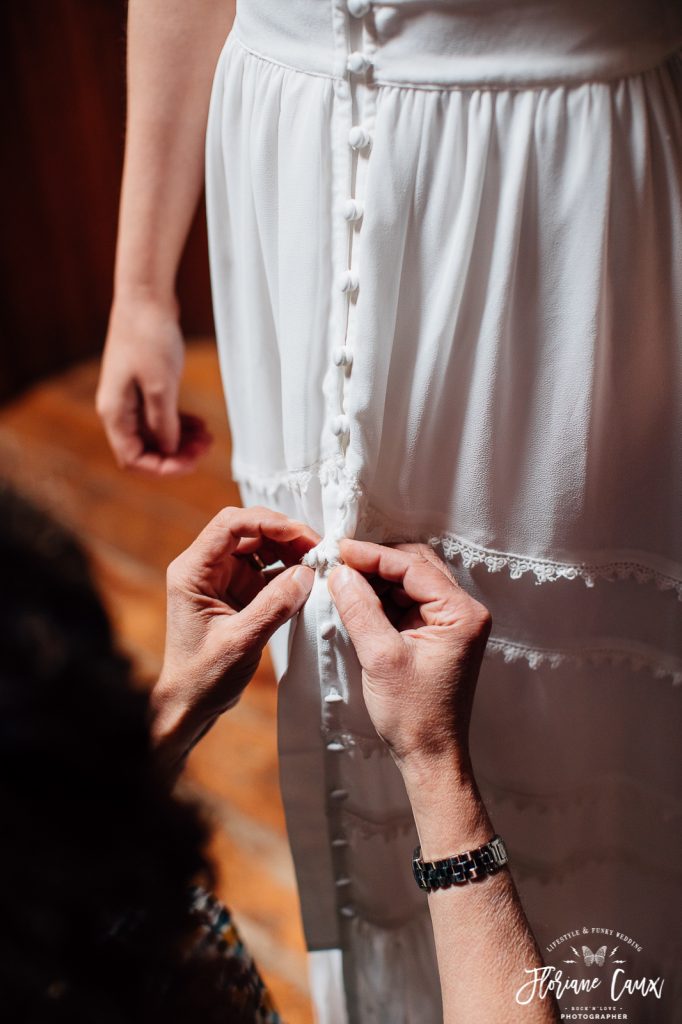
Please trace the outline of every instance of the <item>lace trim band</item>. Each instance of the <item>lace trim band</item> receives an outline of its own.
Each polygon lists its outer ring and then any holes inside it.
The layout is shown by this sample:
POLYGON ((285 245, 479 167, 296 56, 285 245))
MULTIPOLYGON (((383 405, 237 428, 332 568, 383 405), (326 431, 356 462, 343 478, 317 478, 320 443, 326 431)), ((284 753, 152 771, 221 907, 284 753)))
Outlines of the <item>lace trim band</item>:
POLYGON ((493 636, 489 639, 486 652, 502 656, 507 664, 525 660, 531 669, 543 667, 556 668, 567 665, 577 668, 608 666, 614 667, 625 666, 634 671, 646 670, 658 679, 670 679, 674 685, 682 685, 682 665, 662 654, 618 641, 618 647, 614 644, 578 650, 564 649, 537 649, 516 642, 493 636))
POLYGON ((601 563, 568 563, 501 552, 472 544, 452 534, 446 534, 441 537, 429 538, 429 543, 435 546, 441 546, 446 557, 452 559, 459 556, 466 569, 481 564, 492 573, 507 568, 512 579, 519 579, 525 574, 531 572, 535 577, 537 583, 554 582, 560 579, 574 580, 581 579, 589 587, 593 587, 599 578, 610 582, 632 578, 638 583, 652 583, 660 590, 675 590, 679 600, 682 600, 682 580, 642 563, 628 560, 618 560, 601 563))

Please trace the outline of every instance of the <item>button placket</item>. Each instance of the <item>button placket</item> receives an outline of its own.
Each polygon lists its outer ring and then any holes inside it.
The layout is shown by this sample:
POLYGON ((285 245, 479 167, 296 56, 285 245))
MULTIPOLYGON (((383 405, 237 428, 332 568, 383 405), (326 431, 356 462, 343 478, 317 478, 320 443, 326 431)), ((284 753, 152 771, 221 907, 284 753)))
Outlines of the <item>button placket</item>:
POLYGON ((364 203, 361 197, 364 190, 367 160, 371 152, 374 111, 374 91, 369 80, 373 61, 373 47, 364 22, 371 9, 371 3, 366 0, 345 0, 350 17, 346 37, 348 52, 346 58, 346 76, 350 92, 351 117, 359 122, 351 125, 347 138, 350 151, 350 175, 351 193, 343 203, 341 213, 348 226, 348 261, 346 269, 339 275, 339 287, 347 298, 346 332, 343 344, 332 351, 332 361, 339 371, 338 392, 338 413, 330 419, 331 432, 338 438, 344 457, 351 438, 352 426, 346 413, 346 398, 347 384, 352 373, 355 332, 355 311, 361 288, 361 276, 358 269, 358 244, 364 213, 364 203))
MULTIPOLYGON (((370 11, 371 4, 362 0, 346 0, 348 15, 343 37, 346 50, 344 80, 338 87, 344 98, 344 107, 350 115, 350 126, 345 129, 348 192, 339 202, 335 232, 340 226, 346 231, 346 261, 337 278, 338 289, 345 298, 345 329, 341 343, 337 341, 332 347, 330 372, 337 373, 335 386, 329 389, 328 423, 329 435, 337 438, 344 469, 347 451, 352 439, 353 422, 346 403, 348 389, 351 385, 357 336, 356 312, 359 298, 362 294, 362 271, 358 249, 365 213, 364 194, 368 162, 371 157, 375 108, 375 92, 372 81, 373 47, 363 20, 370 11)), ((334 685, 336 681, 331 673, 333 658, 324 656, 320 660, 323 706, 322 720, 325 737, 325 752, 330 838, 339 919, 349 926, 358 913, 352 902, 352 876, 348 861, 348 843, 343 830, 343 804, 351 796, 346 787, 348 759, 354 756, 344 739, 345 700, 334 685)), ((321 617, 318 628, 322 647, 327 655, 338 648, 335 615, 321 617)), ((348 485, 339 487, 338 502, 339 522, 347 521, 350 502, 357 500, 357 490, 348 485)), ((337 46, 341 45, 342 33, 337 33, 337 46)))

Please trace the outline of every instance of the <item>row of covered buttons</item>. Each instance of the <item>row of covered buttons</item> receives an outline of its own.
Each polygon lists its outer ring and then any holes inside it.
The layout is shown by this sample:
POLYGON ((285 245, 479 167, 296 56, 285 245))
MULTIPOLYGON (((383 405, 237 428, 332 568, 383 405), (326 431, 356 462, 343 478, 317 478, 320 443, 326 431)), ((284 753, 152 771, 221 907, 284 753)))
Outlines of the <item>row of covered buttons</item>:
MULTIPOLYGON (((366 128, 360 125, 351 126, 348 138, 349 145, 355 150, 366 150, 371 144, 371 134, 366 128)), ((351 224, 362 220, 364 210, 363 204, 353 196, 346 200, 343 209, 344 219, 351 224)), ((371 66, 371 60, 363 53, 357 51, 350 54, 347 59, 347 67, 353 74, 364 74, 371 66)), ((359 288, 359 280, 357 274, 349 268, 340 275, 339 286, 344 293, 355 294, 359 288)), ((352 364, 352 353, 346 345, 335 349, 333 357, 336 366, 349 369, 352 364)), ((368 14, 371 4, 363 0, 348 0, 348 10, 356 19, 368 14)), ((332 423, 332 432, 338 436, 347 435, 348 426, 346 417, 342 415, 336 417, 332 423)))
MULTIPOLYGON (((372 140, 370 132, 363 125, 353 125, 349 131, 348 142, 351 148, 357 151, 369 149, 372 140)), ((347 57, 347 68, 353 74, 361 75, 368 71, 372 64, 370 58, 362 52, 354 51, 347 57)), ((363 205, 352 196, 346 202, 343 209, 343 216, 350 223, 359 221, 363 215, 363 205)), ((349 293, 355 293, 359 287, 359 282, 356 274, 350 268, 341 275, 339 284, 342 291, 349 293)), ((362 18, 370 11, 371 7, 369 0, 347 0, 348 11, 354 18, 362 18)), ((350 366, 350 362, 347 356, 339 360, 335 357, 336 366, 350 366)))
MULTIPOLYGON (((355 907, 349 903, 339 907, 339 912, 341 916, 350 919, 356 917, 357 913, 355 907)), ((344 789, 336 789, 331 791, 330 798, 336 802, 343 802, 348 796, 348 791, 344 789)), ((335 885, 337 889, 343 890, 352 885, 352 879, 344 875, 335 879, 335 885)), ((338 836, 331 840, 331 846, 336 849, 344 848, 348 846, 348 841, 342 836, 338 836)), ((328 748, 335 747, 342 745, 329 744, 328 748)))
MULTIPOLYGON (((348 142, 351 148, 356 151, 369 149, 371 143, 371 135, 363 125, 355 125, 349 131, 348 142)), ((350 73, 356 75, 366 74, 373 62, 364 54, 356 51, 347 57, 347 68, 350 73)), ((361 220, 364 212, 363 204, 353 196, 346 200, 342 212, 344 218, 350 225, 361 220)), ((339 288, 350 296, 355 294, 360 286, 357 274, 350 267, 339 276, 339 288)), ((331 430, 334 435, 347 442, 350 428, 348 417, 342 412, 331 419, 331 430)), ((345 371, 349 371, 353 360, 352 352, 347 345, 337 346, 333 353, 334 364, 345 371)), ((371 5, 367 0, 347 0, 348 11, 353 17, 361 18, 369 12, 371 5)), ((336 624, 330 619, 320 623, 320 636, 328 642, 336 635, 336 624)), ((348 796, 348 790, 334 787, 329 794, 330 800, 336 803, 343 802, 348 796)), ((325 703, 331 705, 342 702, 343 698, 336 688, 332 687, 324 698, 325 703)), ((327 750, 332 753, 342 753, 346 746, 337 740, 330 740, 327 744, 327 750)), ((339 907, 339 912, 343 917, 352 918, 356 916, 355 908, 349 904, 339 907)), ((342 891, 351 885, 351 879, 343 875, 335 880, 336 887, 342 891)), ((332 840, 332 847, 337 848, 348 846, 347 840, 339 836, 332 840)))

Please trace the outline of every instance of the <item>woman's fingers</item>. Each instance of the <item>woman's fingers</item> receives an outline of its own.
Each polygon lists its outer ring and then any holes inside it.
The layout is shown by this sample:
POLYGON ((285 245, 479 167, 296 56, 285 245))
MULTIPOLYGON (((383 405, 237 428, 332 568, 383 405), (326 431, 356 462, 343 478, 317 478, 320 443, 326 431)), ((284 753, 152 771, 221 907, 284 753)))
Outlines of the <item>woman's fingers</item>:
POLYGON ((420 549, 406 550, 398 548, 390 548, 377 544, 352 540, 343 540, 340 545, 341 554, 346 564, 363 573, 375 574, 400 586, 408 598, 421 604, 462 592, 453 579, 420 549))
POLYGON ((247 559, 237 558, 232 560, 230 576, 226 593, 219 596, 232 608, 239 610, 247 606, 266 585, 268 581, 258 567, 254 565, 247 559))
POLYGON ((259 506, 247 509, 230 507, 221 510, 201 532, 189 548, 172 563, 169 572, 174 578, 184 580, 186 585, 195 587, 205 594, 209 587, 214 596, 222 598, 230 585, 236 561, 230 557, 245 550, 257 551, 264 542, 272 542, 276 547, 294 542, 302 547, 302 554, 316 543, 316 534, 308 527, 281 514, 259 506), (250 543, 244 546, 245 539, 250 543))
POLYGON ((237 634, 232 633, 233 642, 245 653, 256 649, 260 651, 276 631, 296 614, 306 601, 314 583, 315 573, 308 567, 303 565, 290 568, 269 582, 255 595, 253 599, 233 620, 231 629, 238 628, 237 634))
POLYGON ((287 566, 296 564, 319 540, 318 534, 301 524, 301 534, 289 540, 271 540, 266 536, 242 538, 239 543, 235 553, 239 555, 257 554, 266 567, 280 561, 287 566))
POLYGON ((345 564, 333 569, 328 578, 329 589, 341 619, 350 637, 363 668, 368 671, 376 671, 395 663, 395 659, 402 655, 403 645, 399 634, 390 623, 378 597, 369 583, 360 573, 345 564))
MULTIPOLYGON (((489 612, 460 588, 438 556, 424 545, 389 548, 380 545, 352 540, 343 540, 340 546, 342 556, 346 564, 363 573, 375 574, 396 584, 400 602, 407 606, 410 600, 420 606, 418 612, 421 625, 438 626, 451 626, 460 624, 465 618, 473 624, 485 620, 489 629, 489 612)), ((416 621, 416 617, 410 612, 410 621, 416 621)), ((401 621, 400 629, 407 628, 401 621)))

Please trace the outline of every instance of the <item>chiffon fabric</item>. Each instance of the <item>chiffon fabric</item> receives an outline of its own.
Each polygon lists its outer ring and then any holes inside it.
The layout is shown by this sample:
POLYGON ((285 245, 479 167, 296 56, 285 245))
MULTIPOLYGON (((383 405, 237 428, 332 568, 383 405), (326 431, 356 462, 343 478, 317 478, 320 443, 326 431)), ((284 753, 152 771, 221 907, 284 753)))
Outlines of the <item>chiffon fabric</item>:
POLYGON ((325 578, 343 536, 432 543, 464 586, 490 607, 495 621, 477 697, 473 727, 474 764, 495 825, 508 843, 513 874, 542 947, 574 928, 608 928, 630 936, 628 971, 665 978, 663 999, 621 998, 631 1022, 682 1020, 681 945, 676 911, 682 886, 679 744, 682 620, 682 11, 675 1, 445 0, 242 0, 217 68, 207 135, 207 201, 215 319, 233 441, 233 470, 246 504, 266 504, 308 522, 324 536, 312 559, 318 570, 312 596, 288 637, 279 636, 282 783, 320 1021, 430 1024, 441 1019, 428 909, 409 872, 415 832, 402 781, 365 715, 357 661, 328 594, 325 578))

